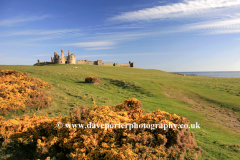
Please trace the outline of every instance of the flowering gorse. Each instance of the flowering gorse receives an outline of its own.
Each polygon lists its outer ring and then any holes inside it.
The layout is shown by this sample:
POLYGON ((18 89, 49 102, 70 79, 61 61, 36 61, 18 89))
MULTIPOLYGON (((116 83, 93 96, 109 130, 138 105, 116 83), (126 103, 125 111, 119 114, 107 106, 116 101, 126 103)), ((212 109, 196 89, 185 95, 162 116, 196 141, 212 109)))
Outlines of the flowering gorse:
POLYGON ((95 102, 93 102, 93 107, 91 108, 82 107, 74 112, 67 118, 60 117, 52 118, 48 118, 47 115, 43 116, 36 116, 28 117, 26 116, 21 119, 13 119, 6 121, 0 117, 0 138, 4 140, 3 144, 7 144, 13 142, 23 145, 28 145, 30 144, 36 146, 36 151, 28 154, 34 154, 38 158, 45 159, 54 157, 58 159, 111 159, 115 160, 122 159, 181 159, 195 157, 203 151, 199 148, 194 140, 194 134, 190 133, 185 128, 181 128, 174 130, 170 128, 166 130, 158 128, 154 130, 146 128, 135 128, 131 130, 123 128, 110 128, 107 130, 99 128, 92 129, 76 128, 69 128, 65 127, 58 129, 56 125, 58 121, 64 124, 75 123, 73 124, 81 123, 86 125, 90 122, 93 124, 131 124, 134 122, 138 123, 161 124, 170 123, 178 125, 183 124, 188 124, 189 120, 185 118, 159 110, 144 115, 145 111, 141 109, 142 105, 141 102, 136 99, 128 99, 123 102, 125 103, 114 106, 97 106, 95 102))
POLYGON ((45 90, 47 89, 51 89, 52 87, 50 84, 37 78, 35 78, 29 77, 27 73, 23 73, 18 71, 8 70, 4 70, 0 69, 0 109, 2 112, 6 112, 19 109, 24 109, 27 107, 33 107, 37 106, 42 107, 48 106, 52 100, 52 98, 45 94, 45 90))

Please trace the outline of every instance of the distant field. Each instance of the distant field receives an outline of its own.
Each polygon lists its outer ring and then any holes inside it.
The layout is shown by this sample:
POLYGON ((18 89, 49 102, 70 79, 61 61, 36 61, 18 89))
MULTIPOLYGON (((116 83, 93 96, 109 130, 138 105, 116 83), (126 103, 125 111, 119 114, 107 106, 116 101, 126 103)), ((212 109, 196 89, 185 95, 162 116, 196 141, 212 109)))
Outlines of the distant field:
POLYGON ((16 70, 29 73, 29 76, 42 79, 50 83, 54 88, 48 92, 54 99, 50 107, 37 111, 33 110, 29 110, 24 113, 17 114, 11 113, 4 118, 8 119, 15 118, 19 116, 27 115, 31 116, 34 112, 37 115, 43 115, 47 113, 49 117, 54 117, 61 115, 66 117, 74 110, 83 105, 91 108, 93 99, 99 105, 116 105, 123 102, 126 98, 135 98, 141 101, 144 110, 148 112, 159 109, 167 112, 188 118, 191 124, 199 122, 201 129, 192 129, 189 131, 194 132, 196 141, 202 148, 205 152, 201 155, 200 159, 240 159, 240 78, 222 78, 191 76, 183 76, 165 72, 158 70, 131 68, 103 66, 83 65, 57 65, 35 66, 20 66, 0 65, 0 69, 16 70), (84 83, 86 76, 94 76, 99 77, 102 83, 98 85, 84 83))

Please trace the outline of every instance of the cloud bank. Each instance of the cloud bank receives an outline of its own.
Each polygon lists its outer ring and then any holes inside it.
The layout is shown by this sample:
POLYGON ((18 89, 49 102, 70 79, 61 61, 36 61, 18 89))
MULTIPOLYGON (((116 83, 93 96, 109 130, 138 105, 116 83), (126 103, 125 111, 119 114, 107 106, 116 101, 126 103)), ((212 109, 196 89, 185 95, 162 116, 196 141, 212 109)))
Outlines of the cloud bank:
POLYGON ((238 5, 240 5, 240 1, 238 0, 196 0, 192 1, 188 0, 184 0, 183 3, 176 3, 168 5, 162 6, 156 6, 152 8, 148 8, 140 10, 130 12, 126 12, 111 18, 108 20, 115 21, 127 21, 125 22, 137 21, 141 20, 146 21, 158 19, 162 19, 176 17, 185 16, 183 15, 199 14, 203 13, 207 11, 211 11, 215 9, 226 8, 232 7, 238 5))
POLYGON ((40 20, 50 17, 46 15, 42 16, 38 16, 26 17, 17 17, 10 19, 8 19, 0 21, 0 26, 8 26, 6 27, 18 25, 20 23, 32 21, 40 20))

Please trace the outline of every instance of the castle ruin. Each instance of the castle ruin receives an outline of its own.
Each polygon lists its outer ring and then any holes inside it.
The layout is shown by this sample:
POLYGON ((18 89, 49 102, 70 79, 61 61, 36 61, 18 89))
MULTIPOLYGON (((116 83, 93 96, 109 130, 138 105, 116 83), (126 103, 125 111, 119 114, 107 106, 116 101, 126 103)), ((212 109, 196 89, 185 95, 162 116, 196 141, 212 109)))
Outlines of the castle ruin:
MULTIPOLYGON (((87 59, 85 60, 77 60, 76 62, 76 58, 74 53, 71 54, 71 51, 68 51, 68 56, 64 56, 64 51, 62 48, 61 53, 61 57, 56 53, 58 52, 54 52, 54 57, 51 57, 51 62, 47 62, 47 63, 62 64, 83 64, 96 65, 113 66, 130 67, 135 67, 135 66, 134 62, 129 61, 129 63, 103 63, 102 60, 92 61, 88 61, 87 59)), ((39 59, 38 61, 38 65, 40 63, 39 59)))
POLYGON ((76 64, 76 60, 75 55, 74 53, 70 54, 72 52, 68 51, 68 56, 64 56, 64 51, 62 48, 61 53, 61 57, 56 53, 58 52, 54 52, 54 57, 51 57, 51 62, 54 62, 56 64, 76 64))

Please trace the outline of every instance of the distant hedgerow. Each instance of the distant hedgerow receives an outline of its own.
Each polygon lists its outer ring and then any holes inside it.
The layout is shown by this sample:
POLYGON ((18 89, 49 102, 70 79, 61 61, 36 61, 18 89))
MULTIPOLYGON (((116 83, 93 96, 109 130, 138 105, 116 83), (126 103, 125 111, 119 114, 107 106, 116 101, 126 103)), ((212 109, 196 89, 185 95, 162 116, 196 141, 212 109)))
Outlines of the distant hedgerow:
POLYGON ((4 70, 0 69, 0 111, 3 113, 7 113, 10 111, 20 109, 25 109, 26 107, 31 108, 37 106, 41 108, 48 106, 52 100, 53 99, 49 96, 45 94, 45 90, 53 88, 51 87, 53 86, 48 83, 37 78, 35 78, 29 77, 27 73, 23 73, 18 71, 10 70, 4 70))
POLYGON ((103 159, 110 159, 117 160, 132 159, 136 160, 145 159, 196 159, 202 150, 197 144, 194 139, 194 134, 188 132, 188 129, 178 128, 176 130, 170 129, 164 130, 160 128, 153 130, 146 128, 135 128, 131 130, 124 128, 108 128, 108 130, 100 128, 91 129, 77 128, 68 128, 64 127, 59 130, 56 125, 58 121, 64 124, 68 124, 72 123, 77 124, 85 124, 85 126, 90 122, 93 124, 131 124, 135 122, 138 124, 175 124, 178 126, 181 124, 188 124, 189 120, 185 118, 159 110, 144 115, 144 110, 140 109, 142 106, 141 102, 136 99, 128 99, 123 102, 125 103, 114 106, 97 106, 94 101, 92 108, 81 107, 67 118, 59 117, 53 118, 49 118, 46 116, 34 116, 30 117, 26 116, 20 120, 20 119, 4 121, 4 118, 0 117, 0 139, 2 139, 4 146, 12 142, 16 143, 20 146, 33 146, 31 152, 25 151, 30 155, 36 159, 40 158, 43 159, 49 158, 60 159, 94 159, 98 160, 103 159))

